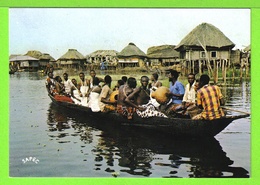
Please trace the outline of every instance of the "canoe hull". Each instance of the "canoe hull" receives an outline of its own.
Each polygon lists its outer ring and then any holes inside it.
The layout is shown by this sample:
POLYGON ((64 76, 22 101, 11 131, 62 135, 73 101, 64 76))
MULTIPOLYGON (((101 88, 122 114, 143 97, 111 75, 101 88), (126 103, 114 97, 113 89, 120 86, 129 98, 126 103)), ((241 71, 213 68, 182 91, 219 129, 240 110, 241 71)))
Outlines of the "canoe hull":
POLYGON ((53 103, 60 107, 63 107, 71 111, 75 111, 76 114, 80 112, 84 114, 79 116, 93 117, 91 118, 102 121, 97 123, 112 126, 122 126, 127 127, 130 129, 141 129, 145 131, 150 131, 159 132, 172 135, 178 137, 213 137, 219 133, 229 125, 233 120, 249 116, 247 115, 232 116, 225 118, 213 120, 195 120, 180 118, 166 118, 160 117, 142 118, 135 114, 134 115, 132 120, 129 120, 115 112, 111 112, 105 113, 97 112, 99 113, 92 112, 90 108, 66 102, 56 101, 53 97, 49 95, 53 103))

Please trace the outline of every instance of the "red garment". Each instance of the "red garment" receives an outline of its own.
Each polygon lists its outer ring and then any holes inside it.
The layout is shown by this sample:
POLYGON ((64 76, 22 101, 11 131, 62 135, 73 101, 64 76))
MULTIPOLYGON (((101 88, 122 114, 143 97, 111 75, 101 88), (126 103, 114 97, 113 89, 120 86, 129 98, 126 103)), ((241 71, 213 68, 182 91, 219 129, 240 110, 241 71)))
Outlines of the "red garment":
POLYGON ((58 101, 65 102, 74 103, 72 99, 71 98, 67 96, 61 95, 55 94, 57 95, 54 95, 55 100, 58 101))

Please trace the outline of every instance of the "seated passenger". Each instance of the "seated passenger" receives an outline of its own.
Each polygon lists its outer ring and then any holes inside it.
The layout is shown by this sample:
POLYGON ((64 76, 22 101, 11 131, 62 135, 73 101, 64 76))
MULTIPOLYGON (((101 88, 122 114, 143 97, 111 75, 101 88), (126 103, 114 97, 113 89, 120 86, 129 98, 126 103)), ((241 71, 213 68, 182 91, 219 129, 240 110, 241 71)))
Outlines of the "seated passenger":
POLYGON ((128 96, 128 95, 132 93, 134 88, 136 87, 137 83, 136 84, 136 79, 132 77, 128 78, 128 79, 126 84, 119 87, 119 90, 117 102, 117 112, 128 119, 132 119, 133 113, 135 112, 135 108, 130 105, 125 102, 127 101, 125 101, 128 96))
POLYGON ((202 112, 196 116, 195 116, 191 119, 202 119, 211 120, 220 118, 225 116, 224 112, 221 107, 221 105, 224 105, 224 99, 222 94, 218 86, 214 85, 209 85, 209 81, 210 79, 208 75, 201 75, 200 79, 200 83, 199 81, 201 88, 198 90, 197 95, 197 104, 202 110, 202 112))
POLYGON ((188 108, 190 106, 194 104, 195 104, 196 98, 195 83, 196 83, 195 80, 195 75, 191 73, 188 76, 188 83, 185 87, 185 93, 183 97, 182 104, 182 109, 184 110, 188 108))
POLYGON ((90 83, 88 79, 85 79, 85 75, 82 71, 79 75, 80 79, 80 82, 78 83, 79 87, 80 92, 81 90, 81 95, 82 97, 86 97, 87 95, 88 90, 89 92, 89 87, 90 83))
POLYGON ((81 106, 82 98, 80 95, 81 93, 79 89, 78 90, 78 85, 76 79, 73 78, 71 81, 73 85, 71 88, 71 97, 75 104, 80 104, 81 106))
POLYGON ((69 96, 71 93, 71 89, 73 85, 72 81, 68 78, 68 74, 66 73, 64 73, 63 75, 64 81, 65 91, 69 96))
POLYGON ((136 109, 136 111, 137 115, 143 118, 153 117, 155 116, 162 117, 166 117, 164 114, 156 110, 154 106, 150 102, 149 104, 150 98, 150 89, 146 87, 148 87, 149 78, 146 76, 142 76, 141 79, 141 86, 135 89, 134 90, 126 99, 125 101, 130 105, 136 109))
POLYGON ((57 76, 53 79, 55 79, 55 85, 56 93, 60 95, 65 95, 65 88, 63 82, 62 84, 62 80, 60 76, 57 76))
POLYGON ((181 110, 182 104, 183 94, 184 96, 185 91, 184 87, 182 83, 178 81, 179 73, 175 70, 170 70, 169 78, 170 84, 170 95, 172 98, 171 104, 167 106, 165 111, 166 115, 176 116, 175 115, 177 110, 181 110))
POLYGON ((101 92, 101 87, 99 85, 100 82, 98 78, 96 77, 94 77, 93 80, 93 86, 90 90, 89 97, 88 107, 89 106, 93 112, 97 112, 101 111, 99 104, 99 96, 101 92))
POLYGON ((115 86, 113 90, 114 91, 118 90, 121 85, 124 85, 124 81, 122 80, 118 80, 116 85, 115 86))
POLYGON ((55 91, 55 81, 53 77, 53 72, 48 72, 48 78, 47 76, 45 84, 47 89, 47 90, 49 94, 53 95, 55 91))
POLYGON ((99 105, 102 112, 107 112, 113 110, 115 110, 115 107, 112 105, 115 103, 111 103, 109 99, 110 97, 111 92, 112 94, 112 90, 110 88, 112 80, 111 76, 107 75, 106 75, 104 79, 105 84, 103 85, 102 90, 99 97, 100 99, 100 103, 99 105))
MULTIPOLYGON (((158 77, 159 77, 157 73, 153 73, 151 77, 151 81, 152 81, 149 85, 150 91, 150 95, 154 92, 155 92, 156 89, 162 86, 162 84, 159 80, 158 82, 158 77)), ((160 105, 154 98, 153 99, 151 95, 150 98, 150 102, 158 109, 160 105)))

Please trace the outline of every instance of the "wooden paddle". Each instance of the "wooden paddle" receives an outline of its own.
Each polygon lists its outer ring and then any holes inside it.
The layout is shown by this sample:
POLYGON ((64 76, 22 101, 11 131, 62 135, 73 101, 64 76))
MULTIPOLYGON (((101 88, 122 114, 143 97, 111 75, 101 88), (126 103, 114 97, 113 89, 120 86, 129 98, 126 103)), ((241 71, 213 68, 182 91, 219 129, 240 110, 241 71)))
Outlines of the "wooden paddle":
POLYGON ((236 112, 240 112, 241 113, 250 115, 250 113, 238 110, 233 109, 231 108, 225 107, 221 107, 221 108, 232 111, 236 112))

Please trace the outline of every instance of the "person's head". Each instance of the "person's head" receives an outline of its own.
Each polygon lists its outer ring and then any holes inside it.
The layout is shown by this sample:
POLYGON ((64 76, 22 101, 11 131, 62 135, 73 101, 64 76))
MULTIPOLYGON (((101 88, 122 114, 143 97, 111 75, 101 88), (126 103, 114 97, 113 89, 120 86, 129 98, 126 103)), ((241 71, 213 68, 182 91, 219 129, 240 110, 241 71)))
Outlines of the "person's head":
POLYGON ((117 86, 120 87, 122 85, 124 85, 124 81, 122 80, 118 80, 117 82, 117 86))
POLYGON ((123 76, 122 75, 121 80, 123 80, 124 83, 126 83, 128 79, 127 76, 123 76))
POLYGON ((90 75, 93 79, 96 75, 96 74, 95 70, 90 70, 90 75))
POLYGON ((68 74, 67 73, 63 73, 63 76, 64 80, 68 80, 68 74))
POLYGON ((195 74, 191 73, 188 75, 188 80, 189 84, 193 84, 195 80, 195 74))
POLYGON ((159 76, 157 73, 153 73, 151 77, 152 82, 153 81, 157 81, 159 76))
POLYGON ((177 80, 179 76, 179 72, 178 72, 175 70, 171 70, 173 69, 169 70, 169 80, 172 81, 173 80, 177 80))
POLYGON ((53 78, 53 72, 48 72, 48 76, 49 78, 53 78))
POLYGON ((75 78, 74 78, 70 81, 76 86, 77 86, 77 82, 75 78))
POLYGON ((200 85, 199 80, 196 80, 196 82, 194 86, 194 90, 196 91, 200 89, 200 85))
POLYGON ((93 85, 99 85, 100 81, 99 78, 95 77, 93 79, 93 85))
POLYGON ((107 84, 111 84, 112 80, 111 76, 110 75, 106 75, 104 78, 105 83, 107 84))
POLYGON ((202 87, 207 84, 209 83, 210 79, 208 75, 204 74, 202 75, 201 76, 199 81, 200 87, 202 87))
POLYGON ((136 79, 132 77, 129 77, 127 81, 128 86, 131 88, 135 88, 137 84, 136 79))
POLYGON ((149 82, 149 78, 146 76, 142 76, 140 81, 142 86, 144 87, 148 87, 147 86, 149 82))
POLYGON ((82 71, 81 73, 80 71, 79 76, 82 81, 84 81, 85 77, 84 73, 82 71))
POLYGON ((54 79, 56 80, 54 81, 61 82, 62 82, 62 80, 60 76, 56 76, 54 79))

